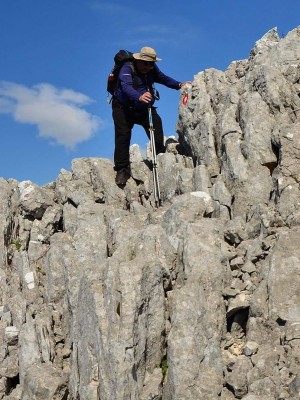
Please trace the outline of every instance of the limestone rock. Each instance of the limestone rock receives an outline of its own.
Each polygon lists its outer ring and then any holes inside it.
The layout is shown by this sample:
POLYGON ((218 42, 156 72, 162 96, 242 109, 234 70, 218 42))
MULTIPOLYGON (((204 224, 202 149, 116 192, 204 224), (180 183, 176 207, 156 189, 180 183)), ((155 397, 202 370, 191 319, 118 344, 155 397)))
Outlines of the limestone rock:
POLYGON ((49 365, 34 365, 29 368, 26 375, 24 379, 24 387, 22 395, 22 400, 63 400, 68 393, 66 376, 62 375, 60 371, 49 365))

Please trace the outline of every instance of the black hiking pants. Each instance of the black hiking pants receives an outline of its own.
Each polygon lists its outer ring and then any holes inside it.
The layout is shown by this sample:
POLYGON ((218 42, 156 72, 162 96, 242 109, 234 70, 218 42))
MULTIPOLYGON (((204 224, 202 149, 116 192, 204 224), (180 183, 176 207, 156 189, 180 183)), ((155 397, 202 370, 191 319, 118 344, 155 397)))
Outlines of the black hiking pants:
MULTIPOLYGON (((115 129, 115 146, 114 157, 115 169, 116 171, 129 166, 129 151, 132 129, 135 124, 141 125, 144 129, 149 139, 150 139, 148 109, 136 111, 134 108, 126 108, 115 99, 113 99, 112 106, 112 112, 115 129)), ((155 108, 152 107, 152 117, 154 132, 156 150, 156 154, 162 153, 165 151, 162 121, 155 108)))

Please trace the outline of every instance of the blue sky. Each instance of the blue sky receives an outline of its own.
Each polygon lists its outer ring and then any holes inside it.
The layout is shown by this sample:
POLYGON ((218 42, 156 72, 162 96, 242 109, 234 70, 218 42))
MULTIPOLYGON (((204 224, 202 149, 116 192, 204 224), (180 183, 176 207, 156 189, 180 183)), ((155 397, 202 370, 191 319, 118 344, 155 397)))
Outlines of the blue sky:
MULTIPOLYGON (((61 168, 70 170, 71 160, 80 157, 99 157, 112 159, 114 147, 114 132, 110 106, 106 99, 106 78, 112 66, 114 53, 123 48, 137 52, 144 46, 154 47, 162 61, 158 64, 163 72, 179 81, 192 80, 197 73, 208 68, 226 69, 231 61, 247 58, 254 43, 275 26, 282 37, 300 24, 300 2, 296 0, 209 0, 155 0, 149 1, 119 0, 0 0, 0 129, 2 141, 0 163, 0 177, 29 180, 41 185, 55 180, 61 168)), ((157 105, 164 124, 165 136, 174 135, 178 112, 179 92, 157 85, 162 98, 157 105)), ((132 141, 144 148, 148 139, 140 127, 134 127, 132 141)))

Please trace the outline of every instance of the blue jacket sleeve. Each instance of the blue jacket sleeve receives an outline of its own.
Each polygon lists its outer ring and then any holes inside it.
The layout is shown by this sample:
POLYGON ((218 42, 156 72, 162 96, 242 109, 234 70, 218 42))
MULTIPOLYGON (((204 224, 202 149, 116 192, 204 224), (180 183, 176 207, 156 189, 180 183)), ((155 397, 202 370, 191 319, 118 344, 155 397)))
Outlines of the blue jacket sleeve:
POLYGON ((156 64, 155 63, 154 72, 154 82, 161 84, 170 88, 179 90, 180 88, 180 82, 166 75, 158 68, 156 64))
POLYGON ((138 101, 141 94, 139 91, 135 90, 133 86, 133 82, 132 69, 130 65, 126 64, 121 68, 119 75, 119 79, 122 90, 129 99, 137 102, 138 101))

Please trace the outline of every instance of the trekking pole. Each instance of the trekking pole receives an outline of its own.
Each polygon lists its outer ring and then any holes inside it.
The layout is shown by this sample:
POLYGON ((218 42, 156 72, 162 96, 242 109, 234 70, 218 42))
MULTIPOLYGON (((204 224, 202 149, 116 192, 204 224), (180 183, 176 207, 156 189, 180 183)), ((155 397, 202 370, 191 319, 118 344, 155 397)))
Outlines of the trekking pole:
POLYGON ((153 177, 154 195, 155 203, 156 207, 162 206, 161 205, 160 191, 157 167, 156 152, 153 122, 152 115, 152 111, 151 106, 148 107, 149 123, 150 143, 152 159, 153 167, 153 177))

